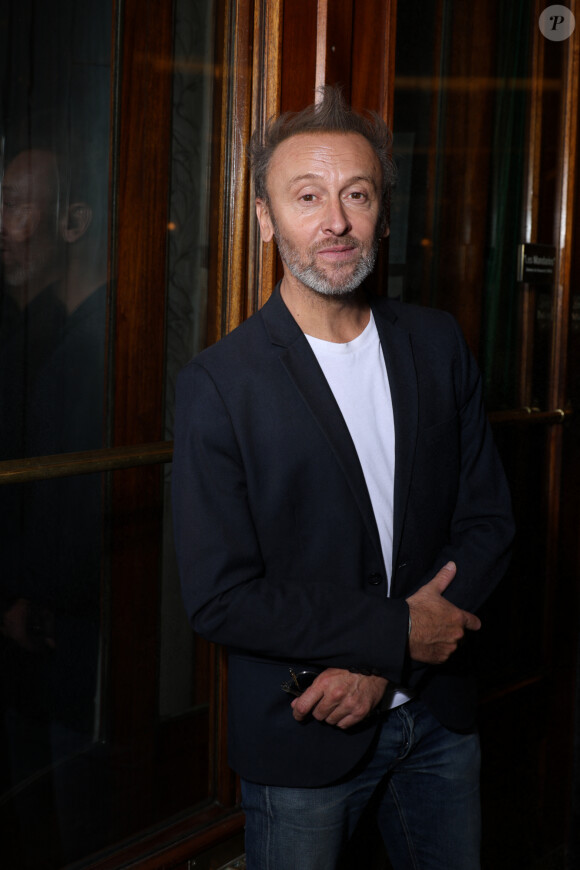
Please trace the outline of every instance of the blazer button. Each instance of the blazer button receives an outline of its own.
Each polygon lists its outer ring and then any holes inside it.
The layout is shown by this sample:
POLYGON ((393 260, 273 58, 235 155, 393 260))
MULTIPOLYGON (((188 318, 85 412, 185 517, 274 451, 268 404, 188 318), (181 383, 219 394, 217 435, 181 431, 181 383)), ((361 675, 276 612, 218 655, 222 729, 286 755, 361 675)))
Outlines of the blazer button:
POLYGON ((371 573, 368 578, 368 582, 372 585, 379 585, 381 584, 383 579, 381 574, 374 572, 376 573, 371 573))

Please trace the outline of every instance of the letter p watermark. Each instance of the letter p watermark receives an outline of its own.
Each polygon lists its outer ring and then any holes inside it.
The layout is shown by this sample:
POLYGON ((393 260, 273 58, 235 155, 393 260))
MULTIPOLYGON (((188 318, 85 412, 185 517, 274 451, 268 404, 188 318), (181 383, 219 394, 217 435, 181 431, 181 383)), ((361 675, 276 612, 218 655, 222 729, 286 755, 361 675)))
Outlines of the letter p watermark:
POLYGON ((551 5, 542 12, 539 18, 539 27, 544 37, 552 41, 563 41, 569 38, 575 30, 575 17, 571 10, 567 7, 562 5, 551 5))

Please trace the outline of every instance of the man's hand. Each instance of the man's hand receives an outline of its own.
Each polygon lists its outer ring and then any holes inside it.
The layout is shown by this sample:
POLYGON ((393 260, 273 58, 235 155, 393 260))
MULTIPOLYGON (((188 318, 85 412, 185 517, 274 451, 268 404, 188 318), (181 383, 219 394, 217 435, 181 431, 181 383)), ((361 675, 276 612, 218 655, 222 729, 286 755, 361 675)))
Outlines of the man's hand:
POLYGON ((363 720, 377 705, 383 697, 388 681, 382 677, 362 675, 338 668, 329 668, 322 672, 305 692, 291 703, 295 720, 301 721, 310 714, 316 719, 345 730, 363 720))
POLYGON ((478 617, 457 607, 441 596, 456 575, 456 565, 449 561, 432 580, 407 599, 411 617, 411 631, 409 639, 409 651, 411 658, 417 661, 430 664, 440 664, 445 662, 453 653, 464 636, 466 630, 480 630, 481 623, 478 617))

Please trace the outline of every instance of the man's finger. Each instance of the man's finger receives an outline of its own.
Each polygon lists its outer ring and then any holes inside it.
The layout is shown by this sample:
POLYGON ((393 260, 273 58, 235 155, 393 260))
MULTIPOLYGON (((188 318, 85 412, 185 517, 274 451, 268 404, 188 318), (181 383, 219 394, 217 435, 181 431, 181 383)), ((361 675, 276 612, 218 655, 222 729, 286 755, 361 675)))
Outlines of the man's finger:
POLYGON ((481 620, 474 614, 467 612, 465 612, 466 619, 464 625, 465 628, 472 631, 478 631, 481 627, 481 620))
POLYGON ((445 566, 444 565, 427 585, 435 589, 441 595, 447 588, 455 577, 457 569, 454 562, 448 562, 445 566))
POLYGON ((324 691, 318 687, 313 683, 303 694, 291 702, 294 718, 300 721, 310 714, 324 696, 324 691))

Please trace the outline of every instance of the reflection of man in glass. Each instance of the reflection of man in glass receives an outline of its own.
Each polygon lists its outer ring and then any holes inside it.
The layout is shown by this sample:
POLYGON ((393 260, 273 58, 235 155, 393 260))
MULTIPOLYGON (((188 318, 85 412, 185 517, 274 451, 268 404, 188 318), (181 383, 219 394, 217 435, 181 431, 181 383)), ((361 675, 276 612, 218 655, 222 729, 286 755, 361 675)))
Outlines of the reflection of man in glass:
MULTIPOLYGON (((4 289, 0 325, 0 395, 2 419, 11 422, 0 435, 0 459, 86 450, 102 446, 104 377, 105 289, 106 261, 104 215, 98 204, 107 173, 78 146, 66 154, 37 147, 20 152, 7 166, 2 185, 2 221, 0 251, 4 289)), ((95 721, 95 695, 99 633, 99 588, 101 545, 101 489, 99 476, 90 475, 0 488, 0 531, 3 559, 0 593, 2 692, 12 786, 57 762, 53 784, 61 817, 82 797, 78 772, 64 760, 91 744, 95 721)))
MULTIPOLYGON (((75 200, 76 191, 62 182, 62 173, 57 155, 47 150, 34 149, 23 151, 14 158, 7 168, 2 185, 2 225, 0 235, 0 247, 5 285, 8 293, 21 308, 31 303, 34 298, 48 286, 54 285, 70 311, 104 282, 104 262, 95 258, 94 251, 88 254, 85 236, 93 220, 93 207, 83 199, 75 200)), ((94 248, 94 236, 89 243, 94 248)))
POLYGON ((4 272, 4 279, 9 291, 22 307, 27 304, 47 286, 61 278, 64 266, 62 260, 63 244, 83 234, 90 219, 90 211, 84 203, 78 204, 72 215, 76 220, 76 226, 68 228, 68 214, 55 220, 59 194, 58 172, 55 156, 48 151, 38 150, 29 150, 21 153, 10 163, 5 175, 2 188, 2 227, 0 247, 4 272))

